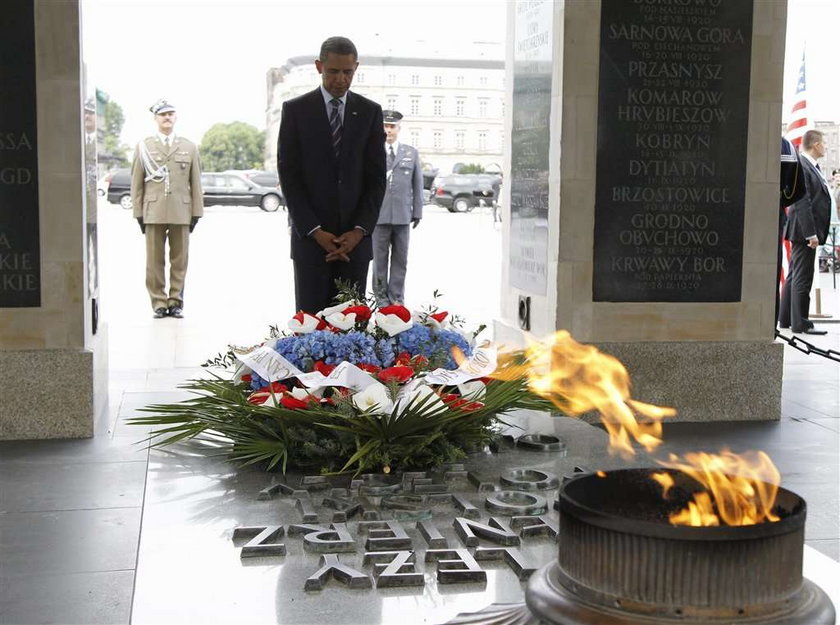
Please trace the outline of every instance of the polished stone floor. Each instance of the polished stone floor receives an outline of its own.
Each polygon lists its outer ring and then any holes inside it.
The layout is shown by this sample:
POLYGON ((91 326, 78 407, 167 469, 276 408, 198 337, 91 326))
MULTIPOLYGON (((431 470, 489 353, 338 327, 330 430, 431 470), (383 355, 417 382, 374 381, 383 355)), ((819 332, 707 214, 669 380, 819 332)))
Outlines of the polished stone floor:
MULTIPOLYGON (((235 327, 241 332, 244 317, 225 319, 194 314, 182 320, 151 321, 145 308, 135 316, 110 314, 111 357, 109 410, 92 440, 0 442, 0 623, 328 623, 436 623, 493 602, 521 600, 522 584, 504 562, 482 563, 487 572, 487 583, 447 587, 435 584, 433 562, 417 562, 425 577, 424 586, 411 589, 348 590, 333 580, 321 592, 303 592, 302 583, 318 568, 318 556, 303 551, 300 536, 283 537, 289 551, 287 558, 240 560, 241 541, 231 540, 235 526, 278 523, 295 511, 289 500, 258 501, 255 494, 276 478, 253 471, 238 471, 191 443, 170 451, 148 451, 139 443, 143 431, 124 422, 146 404, 182 399, 177 384, 202 372, 193 366, 219 349, 212 339, 235 327)), ((784 485, 808 500, 806 568, 834 571, 832 591, 836 593, 840 555, 838 452, 840 433, 840 364, 786 349, 781 422, 678 424, 666 426, 664 451, 729 448, 767 450, 782 472, 784 485)), ((561 427, 570 444, 567 456, 529 461, 529 465, 564 472, 577 461, 612 468, 618 460, 605 456, 601 430, 565 418, 561 427)), ((549 539, 538 538, 522 548, 535 562, 545 563, 554 548, 549 539)), ((840 324, 825 323, 829 335, 813 340, 822 347, 840 350, 840 324)), ((407 524, 413 544, 426 548, 413 523, 407 524)), ((450 545, 458 545, 450 523, 441 530, 450 545)), ((345 556, 356 568, 363 569, 360 552, 345 556)), ((263 320, 248 319, 250 336, 263 320)), ((435 519, 446 518, 449 511, 437 511, 435 519)), ((502 456, 495 473, 508 461, 502 456)))

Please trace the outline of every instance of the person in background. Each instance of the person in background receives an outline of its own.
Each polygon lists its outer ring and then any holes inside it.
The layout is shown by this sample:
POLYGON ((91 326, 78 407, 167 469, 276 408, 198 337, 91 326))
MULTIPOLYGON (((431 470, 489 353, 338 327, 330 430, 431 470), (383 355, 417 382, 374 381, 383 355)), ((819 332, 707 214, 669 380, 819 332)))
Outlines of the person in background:
POLYGON ((151 301, 154 317, 159 319, 168 316, 179 318, 183 316, 185 282, 188 263, 189 237, 203 213, 203 198, 198 150, 195 144, 175 134, 174 128, 177 118, 175 106, 161 98, 150 108, 157 126, 157 132, 140 142, 135 151, 131 173, 131 190, 133 213, 146 240, 146 285, 151 301), (165 274, 165 247, 168 239, 169 245, 169 288, 167 292, 165 274))
POLYGON ((385 134, 386 188, 376 227, 373 233, 373 289, 378 307, 394 304, 404 304, 405 278, 407 269, 410 226, 415 229, 422 219, 423 203, 423 178, 419 154, 415 148, 398 140, 403 115, 396 110, 384 110, 383 117, 385 134))
POLYGON ((790 328, 795 333, 822 335, 827 333, 823 330, 817 330, 809 319, 810 291, 813 282, 816 247, 825 243, 829 228, 831 200, 828 184, 817 161, 826 154, 823 132, 809 129, 803 137, 802 150, 799 156, 800 169, 805 189, 804 195, 789 208, 784 231, 784 238, 791 243, 791 255, 789 276, 784 285, 778 319, 780 328, 790 328))
POLYGON ((314 90, 283 103, 278 141, 278 171, 291 223, 291 257, 294 265, 296 310, 314 314, 329 306, 338 294, 337 280, 350 282, 361 297, 366 286, 369 263, 372 256, 371 234, 374 229, 385 190, 384 132, 380 105, 349 90, 359 63, 355 44, 345 37, 331 37, 323 42, 315 66, 321 77, 321 84, 314 90))
MULTIPOLYGON (((799 162, 799 157, 795 147, 788 139, 781 137, 781 144, 779 213, 777 249, 777 280, 782 281, 782 267, 784 240, 784 230, 787 219, 787 207, 799 200, 805 192, 805 188, 799 162)), ((779 319, 780 296, 781 284, 777 283, 775 291, 775 320, 779 319)))

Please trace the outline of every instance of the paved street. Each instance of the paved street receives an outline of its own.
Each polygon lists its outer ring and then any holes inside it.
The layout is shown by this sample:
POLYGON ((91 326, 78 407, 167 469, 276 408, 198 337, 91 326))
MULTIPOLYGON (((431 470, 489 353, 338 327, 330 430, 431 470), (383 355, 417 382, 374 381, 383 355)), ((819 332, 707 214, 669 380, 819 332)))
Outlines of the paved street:
MULTIPOLYGON (((251 207, 209 207, 191 238, 190 257, 185 294, 185 319, 153 320, 144 282, 144 240, 137 224, 129 212, 99 199, 100 264, 100 303, 103 321, 109 323, 111 368, 134 369, 142 362, 153 368, 193 367, 224 348, 229 343, 252 344, 265 336, 270 324, 284 326, 294 312, 293 279, 286 212, 267 213, 251 207)), ((427 204, 422 224, 412 232, 406 294, 408 307, 418 308, 430 302, 435 288, 442 293, 441 306, 464 317, 474 326, 498 317, 501 262, 501 227, 493 222, 489 209, 477 209, 471 213, 451 213, 440 207, 427 204)))

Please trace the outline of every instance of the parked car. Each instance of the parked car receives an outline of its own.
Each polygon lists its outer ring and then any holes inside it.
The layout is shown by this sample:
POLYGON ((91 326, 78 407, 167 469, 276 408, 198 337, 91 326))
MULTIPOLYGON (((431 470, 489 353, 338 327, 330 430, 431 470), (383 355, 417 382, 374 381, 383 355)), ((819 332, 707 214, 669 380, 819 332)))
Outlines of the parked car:
POLYGON ((285 203, 281 193, 277 187, 262 186, 238 174, 219 172, 206 172, 201 175, 204 202, 205 206, 220 205, 243 206, 259 206, 263 211, 274 212, 285 203))
MULTIPOLYGON (((281 193, 276 186, 262 186, 237 174, 206 172, 201 175, 204 205, 258 206, 264 211, 273 212, 285 204, 281 193)), ((130 169, 118 169, 106 175, 105 179, 108 201, 128 210, 132 208, 130 189, 130 169)))
POLYGON ((433 203, 445 207, 451 212, 468 212, 472 210, 482 202, 488 205, 493 205, 498 199, 501 182, 501 177, 494 174, 453 174, 436 178, 432 186, 431 199, 433 203))
POLYGON ((267 187, 272 187, 279 188, 279 177, 276 171, 252 170, 227 170, 222 173, 231 174, 236 174, 249 180, 260 186, 267 187))
POLYGON ((118 204, 123 208, 127 210, 132 209, 132 202, 130 193, 131 177, 131 170, 126 168, 114 170, 105 175, 103 182, 106 190, 108 203, 118 204))

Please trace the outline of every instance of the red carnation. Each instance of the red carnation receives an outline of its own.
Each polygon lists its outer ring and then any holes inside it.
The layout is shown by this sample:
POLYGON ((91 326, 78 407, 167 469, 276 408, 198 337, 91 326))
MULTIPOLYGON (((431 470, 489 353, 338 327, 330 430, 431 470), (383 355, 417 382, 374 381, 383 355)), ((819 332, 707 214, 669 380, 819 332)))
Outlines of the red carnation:
POLYGON ((383 382, 395 381, 399 383, 403 383, 410 379, 414 375, 414 371, 411 367, 405 366, 394 366, 381 370, 378 374, 378 378, 383 382))
POLYGON ((352 313, 356 314, 356 322, 369 320, 372 314, 370 308, 364 305, 350 306, 341 312, 346 316, 352 313))
POLYGON ((301 400, 294 397, 288 394, 284 394, 281 399, 281 403, 285 408, 292 409, 307 409, 309 402, 308 400, 301 400))
POLYGON ((314 363, 314 369, 322 374, 322 375, 327 376, 336 368, 336 365, 325 364, 322 360, 319 360, 314 363))
POLYGON ((379 372, 381 368, 375 365, 368 363, 357 363, 356 366, 361 369, 370 373, 375 374, 379 372))
POLYGON ((428 358, 420 354, 419 354, 410 359, 415 367, 421 367, 427 365, 429 362, 428 358))
POLYGON ((405 307, 400 305, 391 305, 379 309, 379 312, 385 315, 394 315, 401 319, 404 322, 408 322, 411 318, 411 314, 409 310, 405 307))
POLYGON ((252 381, 252 377, 251 374, 243 374, 241 377, 241 381, 246 382, 250 382, 252 381))
POLYGON ((395 363, 398 365, 405 366, 409 365, 411 359, 411 355, 407 352, 402 352, 395 358, 395 363))
POLYGON ((275 393, 275 394, 279 394, 284 393, 288 391, 288 386, 276 381, 271 383, 268 387, 264 387, 265 389, 269 389, 275 393))

